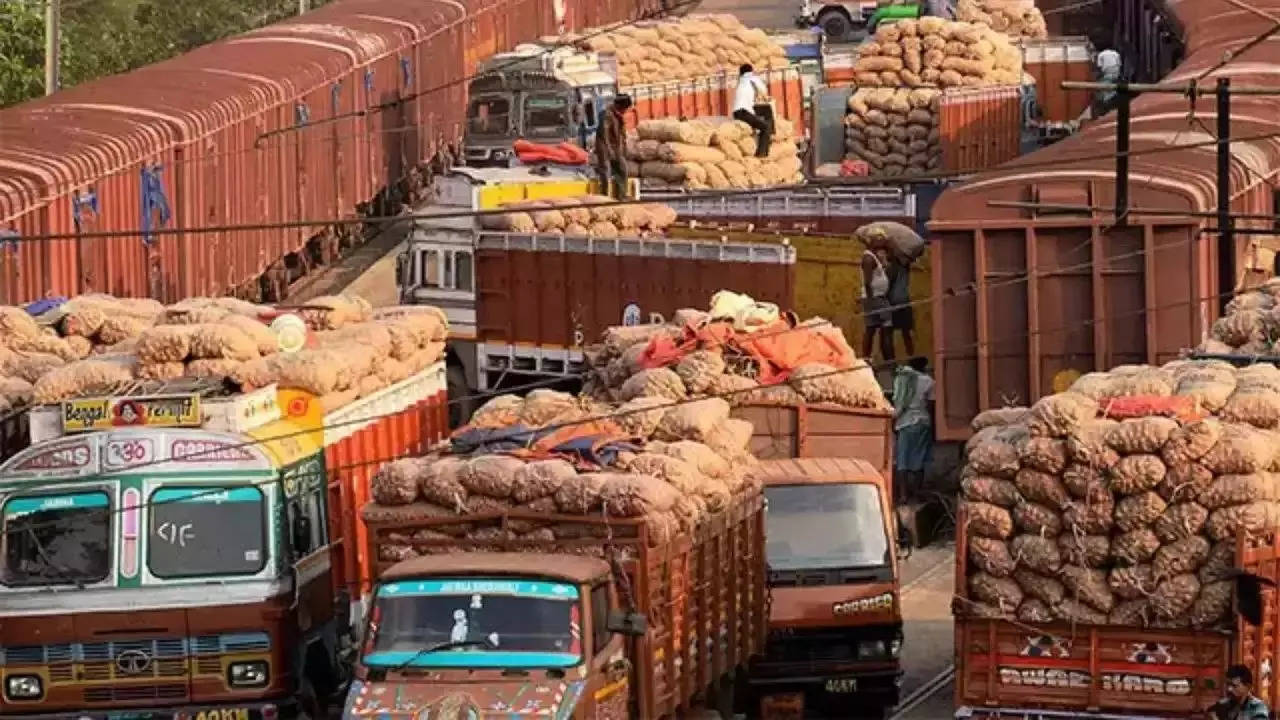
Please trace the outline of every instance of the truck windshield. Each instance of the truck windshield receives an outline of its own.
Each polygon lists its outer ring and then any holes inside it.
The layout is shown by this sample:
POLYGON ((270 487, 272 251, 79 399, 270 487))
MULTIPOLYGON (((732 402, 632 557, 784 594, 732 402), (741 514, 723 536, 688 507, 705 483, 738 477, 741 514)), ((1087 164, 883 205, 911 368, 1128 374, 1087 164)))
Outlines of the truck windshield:
POLYGON ((470 133, 478 135, 506 135, 509 131, 509 122, 511 107, 511 99, 506 96, 481 96, 472 100, 468 109, 468 129, 470 133))
POLYGON ((766 518, 767 557, 770 570, 826 570, 880 566, 889 563, 889 543, 882 511, 879 490, 875 485, 863 483, 775 486, 766 488, 767 509, 766 518))
POLYGON ((110 500, 103 491, 11 498, 3 505, 4 584, 11 586, 63 583, 95 583, 107 578, 110 567, 109 539, 110 527, 110 500))
POLYGON ((581 646, 578 588, 556 582, 514 579, 442 578, 391 582, 379 586, 370 621, 373 641, 365 649, 364 664, 382 667, 452 667, 485 668, 570 667, 580 662, 581 646), (459 646, 431 652, 429 648, 456 642, 459 646))
POLYGON ((262 570, 266 560, 266 522, 263 493, 257 487, 184 487, 159 488, 151 495, 148 540, 148 568, 158 579, 232 575, 252 575, 262 570))
POLYGON ((562 96, 533 96, 526 98, 524 105, 525 119, 525 136, 547 138, 562 138, 569 131, 569 100, 562 96))

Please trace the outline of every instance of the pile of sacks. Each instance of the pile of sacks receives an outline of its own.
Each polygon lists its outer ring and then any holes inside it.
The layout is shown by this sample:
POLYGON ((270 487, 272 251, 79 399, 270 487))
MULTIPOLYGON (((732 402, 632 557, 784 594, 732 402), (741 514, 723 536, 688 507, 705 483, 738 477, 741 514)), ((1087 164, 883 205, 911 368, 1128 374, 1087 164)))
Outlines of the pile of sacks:
POLYGON ((1213 323, 1209 336, 1196 350, 1207 353, 1272 356, 1276 354, 1275 344, 1280 338, 1280 278, 1273 278, 1258 288, 1240 293, 1229 303, 1223 316, 1213 323))
POLYGON ((939 169, 943 160, 938 121, 942 91, 932 88, 864 88, 854 91, 848 102, 848 112, 844 117, 846 158, 867 163, 869 174, 889 177, 923 173, 939 169))
POLYGON ((1011 43, 1008 36, 984 26, 932 17, 925 17, 918 20, 907 19, 879 27, 873 39, 860 46, 854 68, 856 85, 872 87, 972 87, 1020 84, 1022 77, 1022 55, 1020 49, 1011 43))
MULTIPOLYGON (((618 67, 617 84, 621 87, 705 76, 724 71, 736 71, 741 64, 748 63, 760 70, 784 68, 788 66, 785 50, 761 30, 746 28, 734 15, 712 14, 649 22, 629 23, 610 31, 587 30, 579 45, 590 51, 615 54, 618 67)), ((561 43, 575 41, 573 35, 556 40, 561 43)))
POLYGON ((802 183, 804 179, 794 125, 785 118, 774 118, 775 130, 767 158, 755 158, 757 143, 753 130, 741 121, 722 118, 707 118, 694 120, 652 119, 639 122, 635 137, 627 140, 628 175, 642 177, 646 186, 700 189, 740 189, 802 183))
MULTIPOLYGON (((561 459, 526 459, 506 454, 440 455, 396 460, 380 468, 370 483, 374 501, 361 512, 366 522, 397 522, 499 513, 489 521, 471 519, 418 531, 378 545, 379 560, 391 563, 426 553, 458 551, 464 547, 447 542, 466 537, 465 549, 519 549, 522 545, 624 534, 624 529, 557 518, 508 518, 505 530, 499 517, 508 511, 601 518, 643 518, 650 542, 659 545, 731 506, 737 498, 760 490, 748 472, 756 461, 748 452, 751 424, 729 418, 729 406, 721 401, 705 401, 649 410, 659 418, 651 432, 634 434, 645 442, 627 447, 597 464, 561 459)), ((559 428, 587 422, 622 434, 628 415, 624 410, 555 391, 535 390, 526 398, 499 396, 478 410, 468 427, 521 433, 533 428, 559 428)), ((598 555, 601 548, 588 546, 580 551, 598 555)))
POLYGON ((1182 360, 1161 367, 1129 366, 1083 376, 1066 392, 1043 398, 1031 407, 984 411, 974 421, 962 478, 969 567, 967 611, 978 615, 1016 617, 1024 622, 1066 621, 1153 627, 1212 627, 1228 620, 1233 588, 1227 572, 1234 566, 1237 537, 1256 538, 1280 528, 1280 370, 1268 364, 1238 369, 1220 361, 1182 360))
POLYGON ((982 25, 1015 38, 1043 39, 1048 37, 1047 26, 1043 15, 1033 0, 959 0, 956 9, 956 17, 959 21, 982 25))
POLYGON ((585 356, 593 371, 584 391, 609 402, 622 402, 622 409, 635 413, 635 422, 643 422, 645 407, 659 406, 692 398, 716 397, 734 406, 759 403, 777 404, 832 403, 850 407, 886 410, 889 406, 871 367, 857 358, 838 327, 821 318, 813 318, 790 328, 781 323, 777 306, 756 302, 748 296, 722 291, 713 296, 710 310, 678 309, 669 324, 609 327, 601 342, 586 349, 585 356), (755 343, 798 342, 814 340, 836 352, 841 357, 826 363, 808 362, 764 378, 757 356, 749 351, 755 343), (652 367, 647 360, 656 346, 697 344, 665 366, 652 367), (707 340, 697 332, 719 324, 729 325, 730 343, 707 340))
POLYGON ((595 195, 578 197, 552 198, 533 201, 520 201, 504 204, 500 209, 512 212, 480 216, 481 227, 486 230, 526 233, 561 233, 572 236, 602 238, 633 237, 661 237, 678 216, 673 208, 660 203, 618 204, 612 198, 595 195))

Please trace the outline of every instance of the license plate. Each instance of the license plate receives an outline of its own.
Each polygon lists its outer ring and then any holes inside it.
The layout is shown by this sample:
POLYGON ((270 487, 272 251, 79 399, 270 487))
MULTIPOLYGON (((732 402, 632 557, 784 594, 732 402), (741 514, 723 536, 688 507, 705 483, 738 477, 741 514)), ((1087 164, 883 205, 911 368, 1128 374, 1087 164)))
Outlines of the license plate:
POLYGON ((216 708, 190 712, 176 713, 173 720, 250 720, 250 709, 241 707, 233 708, 216 708))
POLYGON ((761 715, 766 720, 802 720, 804 707, 804 695, 799 693, 791 693, 765 696, 761 701, 761 715))
POLYGON ((831 693, 851 693, 856 691, 857 687, 857 682, 856 678, 834 678, 826 680, 825 687, 826 692, 831 693))

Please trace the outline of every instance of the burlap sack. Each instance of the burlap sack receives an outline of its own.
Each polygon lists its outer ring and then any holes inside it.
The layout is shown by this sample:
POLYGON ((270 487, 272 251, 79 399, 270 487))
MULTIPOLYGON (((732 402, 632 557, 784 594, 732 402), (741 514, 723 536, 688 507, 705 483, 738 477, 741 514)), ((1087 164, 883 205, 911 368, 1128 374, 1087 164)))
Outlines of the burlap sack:
POLYGON ((540 388, 532 391, 525 397, 518 414, 518 421, 526 426, 535 427, 571 421, 581 416, 580 407, 573 396, 567 393, 540 388))
POLYGON ((971 427, 975 432, 988 427, 1003 426, 1021 423, 1027 418, 1030 408, 1022 407, 1008 407, 985 410, 978 414, 971 423, 971 427))
POLYGON ((1015 485, 1017 489, 1025 499, 1059 511, 1065 508, 1072 500, 1061 480, 1053 475, 1035 470, 1025 468, 1018 471, 1015 480, 1015 485))
POLYGON ((681 441, 673 443, 659 444, 650 444, 647 449, 651 452, 659 452, 682 460, 692 465, 700 473, 712 478, 726 478, 730 473, 730 467, 728 461, 706 445, 693 441, 681 441))
POLYGON ((1170 418, 1153 416, 1139 418, 1127 419, 1112 428, 1107 434, 1107 444, 1122 454, 1158 453, 1172 434, 1178 427, 1178 423, 1170 418))
POLYGON ((1011 556, 1009 546, 1004 542, 996 539, 981 537, 973 537, 968 540, 968 557, 970 562, 977 570, 999 578, 1009 577, 1015 568, 1015 559, 1011 556))
POLYGON ((1015 425, 981 431, 990 434, 971 449, 967 457, 967 467, 980 474, 1006 478, 1014 478, 1020 467, 1021 449, 1030 438, 1025 427, 1015 425))
POLYGON ((1111 489, 1119 495, 1131 495, 1154 489, 1165 478, 1166 468, 1158 455, 1144 454, 1137 454, 1124 456, 1111 469, 1111 489))
MULTIPOLYGON (((423 499, 435 505, 456 510, 460 512, 465 509, 469 493, 459 480, 460 473, 467 463, 467 459, 451 456, 425 458, 416 463, 409 463, 416 475, 420 494, 423 499)), ((396 462, 408 462, 407 459, 396 462)))
POLYGON ((978 572, 969 577, 969 588, 971 596, 977 600, 999 608, 1004 611, 1012 613, 1021 603, 1024 597, 1023 591, 1015 581, 1009 578, 996 577, 984 572, 978 572))
POLYGON ((1148 491, 1126 497, 1117 502, 1114 514, 1115 526, 1122 531, 1126 532, 1150 525, 1167 509, 1167 504, 1159 495, 1152 491, 1148 491))
POLYGON ((1122 600, 1134 600, 1148 597, 1154 590, 1156 584, 1151 566, 1147 564, 1128 567, 1119 567, 1111 569, 1108 574, 1108 587, 1114 595, 1122 600))
POLYGON ((1278 517, 1275 504, 1270 502, 1254 502, 1220 508, 1211 512, 1205 526, 1205 531, 1212 540, 1219 541, 1233 539, 1239 535, 1256 536, 1276 527, 1278 517))
POLYGON ((722 375, 725 371, 725 364, 723 356, 718 350, 698 350, 687 355, 676 365, 676 372, 690 393, 702 393, 706 392, 716 376, 722 375))
POLYGON ((1200 461, 1208 469, 1216 475, 1229 474, 1250 474, 1264 470, 1269 466, 1276 451, 1268 436, 1260 431, 1245 424, 1224 424, 1219 440, 1200 461))
POLYGON ((1009 550, 1013 559, 1019 566, 1027 568, 1037 573, 1051 575, 1058 572, 1062 564, 1062 560, 1060 551, 1055 540, 1035 535, 1022 534, 1015 536, 1009 544, 1009 550))
POLYGON ((855 408, 886 408, 887 404, 882 389, 871 368, 863 360, 857 360, 852 367, 846 370, 838 370, 832 366, 816 363, 801 365, 792 372, 789 381, 792 387, 804 397, 806 401, 816 403, 829 402, 855 408))
POLYGON ((720 398, 705 398, 700 400, 681 403, 667 410, 659 423, 655 433, 658 438, 669 441, 692 440, 706 442, 716 428, 729 418, 730 405, 720 398))
POLYGON ((185 361, 190 354, 193 328, 189 326, 158 326, 146 329, 138 338, 137 353, 141 362, 148 364, 185 361))
POLYGON ((607 473, 600 494, 603 510, 608 515, 622 517, 640 517, 655 513, 669 512, 679 497, 675 489, 665 482, 652 476, 636 474, 607 473))
POLYGON ((1280 425, 1280 392, 1267 387, 1253 387, 1245 388, 1238 385, 1219 413, 1219 417, 1225 421, 1246 423, 1261 428, 1274 428, 1280 425))
POLYGON ((1036 598, 1029 598, 1024 600, 1018 608, 1016 615, 1020 622, 1036 624, 1053 622, 1054 617, 1048 605, 1036 598))
POLYGON ((192 358, 219 359, 246 361, 259 356, 258 345, 246 332, 232 325, 221 323, 194 325, 194 329, 191 335, 190 350, 192 358))
POLYGON ((729 418, 718 423, 703 441, 708 447, 723 457, 734 460, 746 454, 754 428, 750 422, 744 420, 729 418))
POLYGON ((1010 537, 1013 532, 1014 521, 1009 511, 1001 507, 985 503, 971 502, 964 503, 968 525, 968 532, 978 536, 1004 540, 1010 537))
POLYGON ((1064 486, 1071 495, 1078 500, 1089 503, 1114 503, 1109 487, 1109 479, 1104 475, 1103 471, 1088 465, 1078 464, 1072 464, 1066 468, 1062 475, 1062 481, 1064 486))
POLYGON ((1217 443, 1221 437, 1222 427, 1216 419, 1204 419, 1185 424, 1174 430, 1161 450, 1161 455, 1167 466, 1171 467, 1201 460, 1217 443))
POLYGON ((1068 459, 1065 441, 1055 438, 1033 437, 1021 448, 1021 463, 1024 468, 1028 468, 1052 475, 1058 475, 1062 473, 1067 464, 1068 459))
POLYGON ((1099 611, 1082 602, 1069 597, 1051 609, 1055 617, 1062 621, 1080 624, 1106 624, 1108 620, 1108 614, 1099 611))
POLYGON ((1067 530, 1091 535, 1108 533, 1112 529, 1115 504, 1108 496, 1107 502, 1072 501, 1063 512, 1063 524, 1067 530))
POLYGON ((1229 540, 1213 543, 1207 558, 1197 572, 1198 578, 1203 585, 1229 579, 1235 566, 1236 548, 1234 538, 1229 540))
POLYGON ((1119 460, 1119 454, 1107 444, 1106 439, 1110 432, 1118 423, 1114 420, 1098 418, 1084 421, 1066 438, 1068 453, 1074 462, 1107 470, 1119 460))
POLYGON ((1066 564, 1059 573, 1069 598, 1078 600, 1103 613, 1108 613, 1114 608, 1115 597, 1108 587, 1106 573, 1101 570, 1066 564))
POLYGON ((1057 539, 1060 553, 1065 563, 1095 568, 1105 568, 1110 566, 1110 537, 1106 535, 1086 535, 1068 532, 1060 535, 1057 539))
POLYGON ((1152 528, 1161 541, 1165 543, 1172 543, 1178 540, 1199 534, 1208 518, 1209 510, 1195 502, 1182 502, 1169 506, 1161 516, 1154 521, 1152 528))
POLYGON ((1160 542, 1154 531, 1148 528, 1140 528, 1114 536, 1111 543, 1111 553, 1115 564, 1122 567, 1137 565, 1151 561, 1161 547, 1160 542))
POLYGON ((133 382, 134 364, 130 356, 97 356, 97 358, 78 361, 52 368, 33 381, 32 401, 37 404, 55 403, 72 398, 98 394, 111 394, 133 382))
POLYGON ((963 495, 967 500, 991 504, 1007 508, 1011 508, 1021 500, 1021 496, 1014 483, 1004 479, 982 475, 973 475, 962 478, 961 483, 963 495))
POLYGON ((1211 511, 1223 507, 1259 501, 1274 501, 1278 499, 1277 494, 1280 490, 1275 474, 1267 472, 1247 475, 1222 475, 1215 478, 1209 486, 1200 492, 1197 498, 1198 503, 1211 511))
POLYGON ((1066 437, 1083 422, 1096 416, 1098 411, 1098 403, 1091 398, 1075 393, 1067 392, 1044 397, 1032 406, 1029 414, 1028 425, 1032 435, 1052 437, 1066 437))
POLYGON ((1190 610, 1190 621, 1193 627, 1208 627, 1215 626, 1223 622, 1228 618, 1232 603, 1234 588, 1234 583, 1229 581, 1220 581, 1201 586, 1199 593, 1190 610))
POLYGON ((1016 525, 1022 532, 1052 537, 1058 535, 1062 530, 1062 518, 1060 514, 1049 507, 1033 502, 1024 502, 1014 507, 1011 514, 1016 525))
POLYGON ((621 400, 631 400, 638 397, 661 397, 672 401, 681 400, 687 397, 687 390, 677 374, 668 368, 654 368, 640 371, 627 380, 620 389, 621 400))
POLYGON ((1019 567, 1013 572, 1013 577, 1024 592, 1026 596, 1038 599, 1050 606, 1056 605, 1064 599, 1066 592, 1061 582, 1053 576, 1039 574, 1028 569, 1019 567))
POLYGON ((1209 487, 1214 479, 1214 474, 1198 462, 1189 462, 1178 464, 1166 464, 1167 470, 1165 478, 1156 489, 1163 499, 1171 503, 1191 501, 1196 499, 1200 493, 1209 487))
POLYGON ((571 463, 560 459, 551 459, 530 462, 522 465, 515 470, 510 497, 514 503, 525 504, 554 496, 563 484, 572 481, 578 473, 571 463))
POLYGON ((509 499, 514 488, 516 472, 525 464, 522 460, 502 455, 482 455, 471 459, 458 472, 458 481, 469 493, 499 499, 509 499))
POLYGON ((417 501, 419 496, 418 477, 424 463, 418 458, 407 458, 386 463, 376 471, 370 482, 370 489, 373 500, 382 505, 408 505, 417 501))
POLYGON ((567 478, 557 490, 553 497, 559 510, 564 513, 570 514, 585 515, 601 508, 601 498, 600 493, 607 479, 607 474, 599 473, 582 473, 573 478, 567 478))
POLYGON ((1186 573, 1191 573, 1198 569, 1208 558, 1211 547, 1210 542, 1202 536, 1192 535, 1175 541, 1160 548, 1157 552, 1152 563, 1154 575, 1158 580, 1186 573))
POLYGON ((1189 574, 1181 574, 1158 583, 1155 590, 1149 598, 1150 606, 1158 618, 1171 619, 1185 615, 1191 608, 1200 590, 1200 584, 1195 575, 1189 574))
POLYGON ((1107 624, 1115 626, 1144 626, 1148 624, 1151 612, 1147 598, 1142 597, 1136 599, 1119 601, 1108 616, 1107 624))

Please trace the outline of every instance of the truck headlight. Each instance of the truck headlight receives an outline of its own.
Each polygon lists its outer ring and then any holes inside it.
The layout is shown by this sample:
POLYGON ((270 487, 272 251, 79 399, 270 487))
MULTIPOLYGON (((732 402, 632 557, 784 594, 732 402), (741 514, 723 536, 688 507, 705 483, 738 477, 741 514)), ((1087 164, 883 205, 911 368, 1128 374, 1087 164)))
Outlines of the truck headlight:
POLYGON ((9 700, 31 700, 40 698, 43 694, 42 681, 37 675, 13 675, 5 678, 5 694, 9 700))
POLYGON ((508 155, 506 151, 502 150, 493 150, 491 157, 495 160, 503 160, 507 159, 508 155))
POLYGON ((880 657, 884 655, 886 650, 884 641, 867 641, 858 644, 858 655, 859 659, 870 659, 880 657))
POLYGON ((262 661, 254 661, 250 662, 237 662, 230 665, 228 671, 228 684, 234 688, 245 688, 262 687, 267 685, 269 677, 267 663, 262 661))

